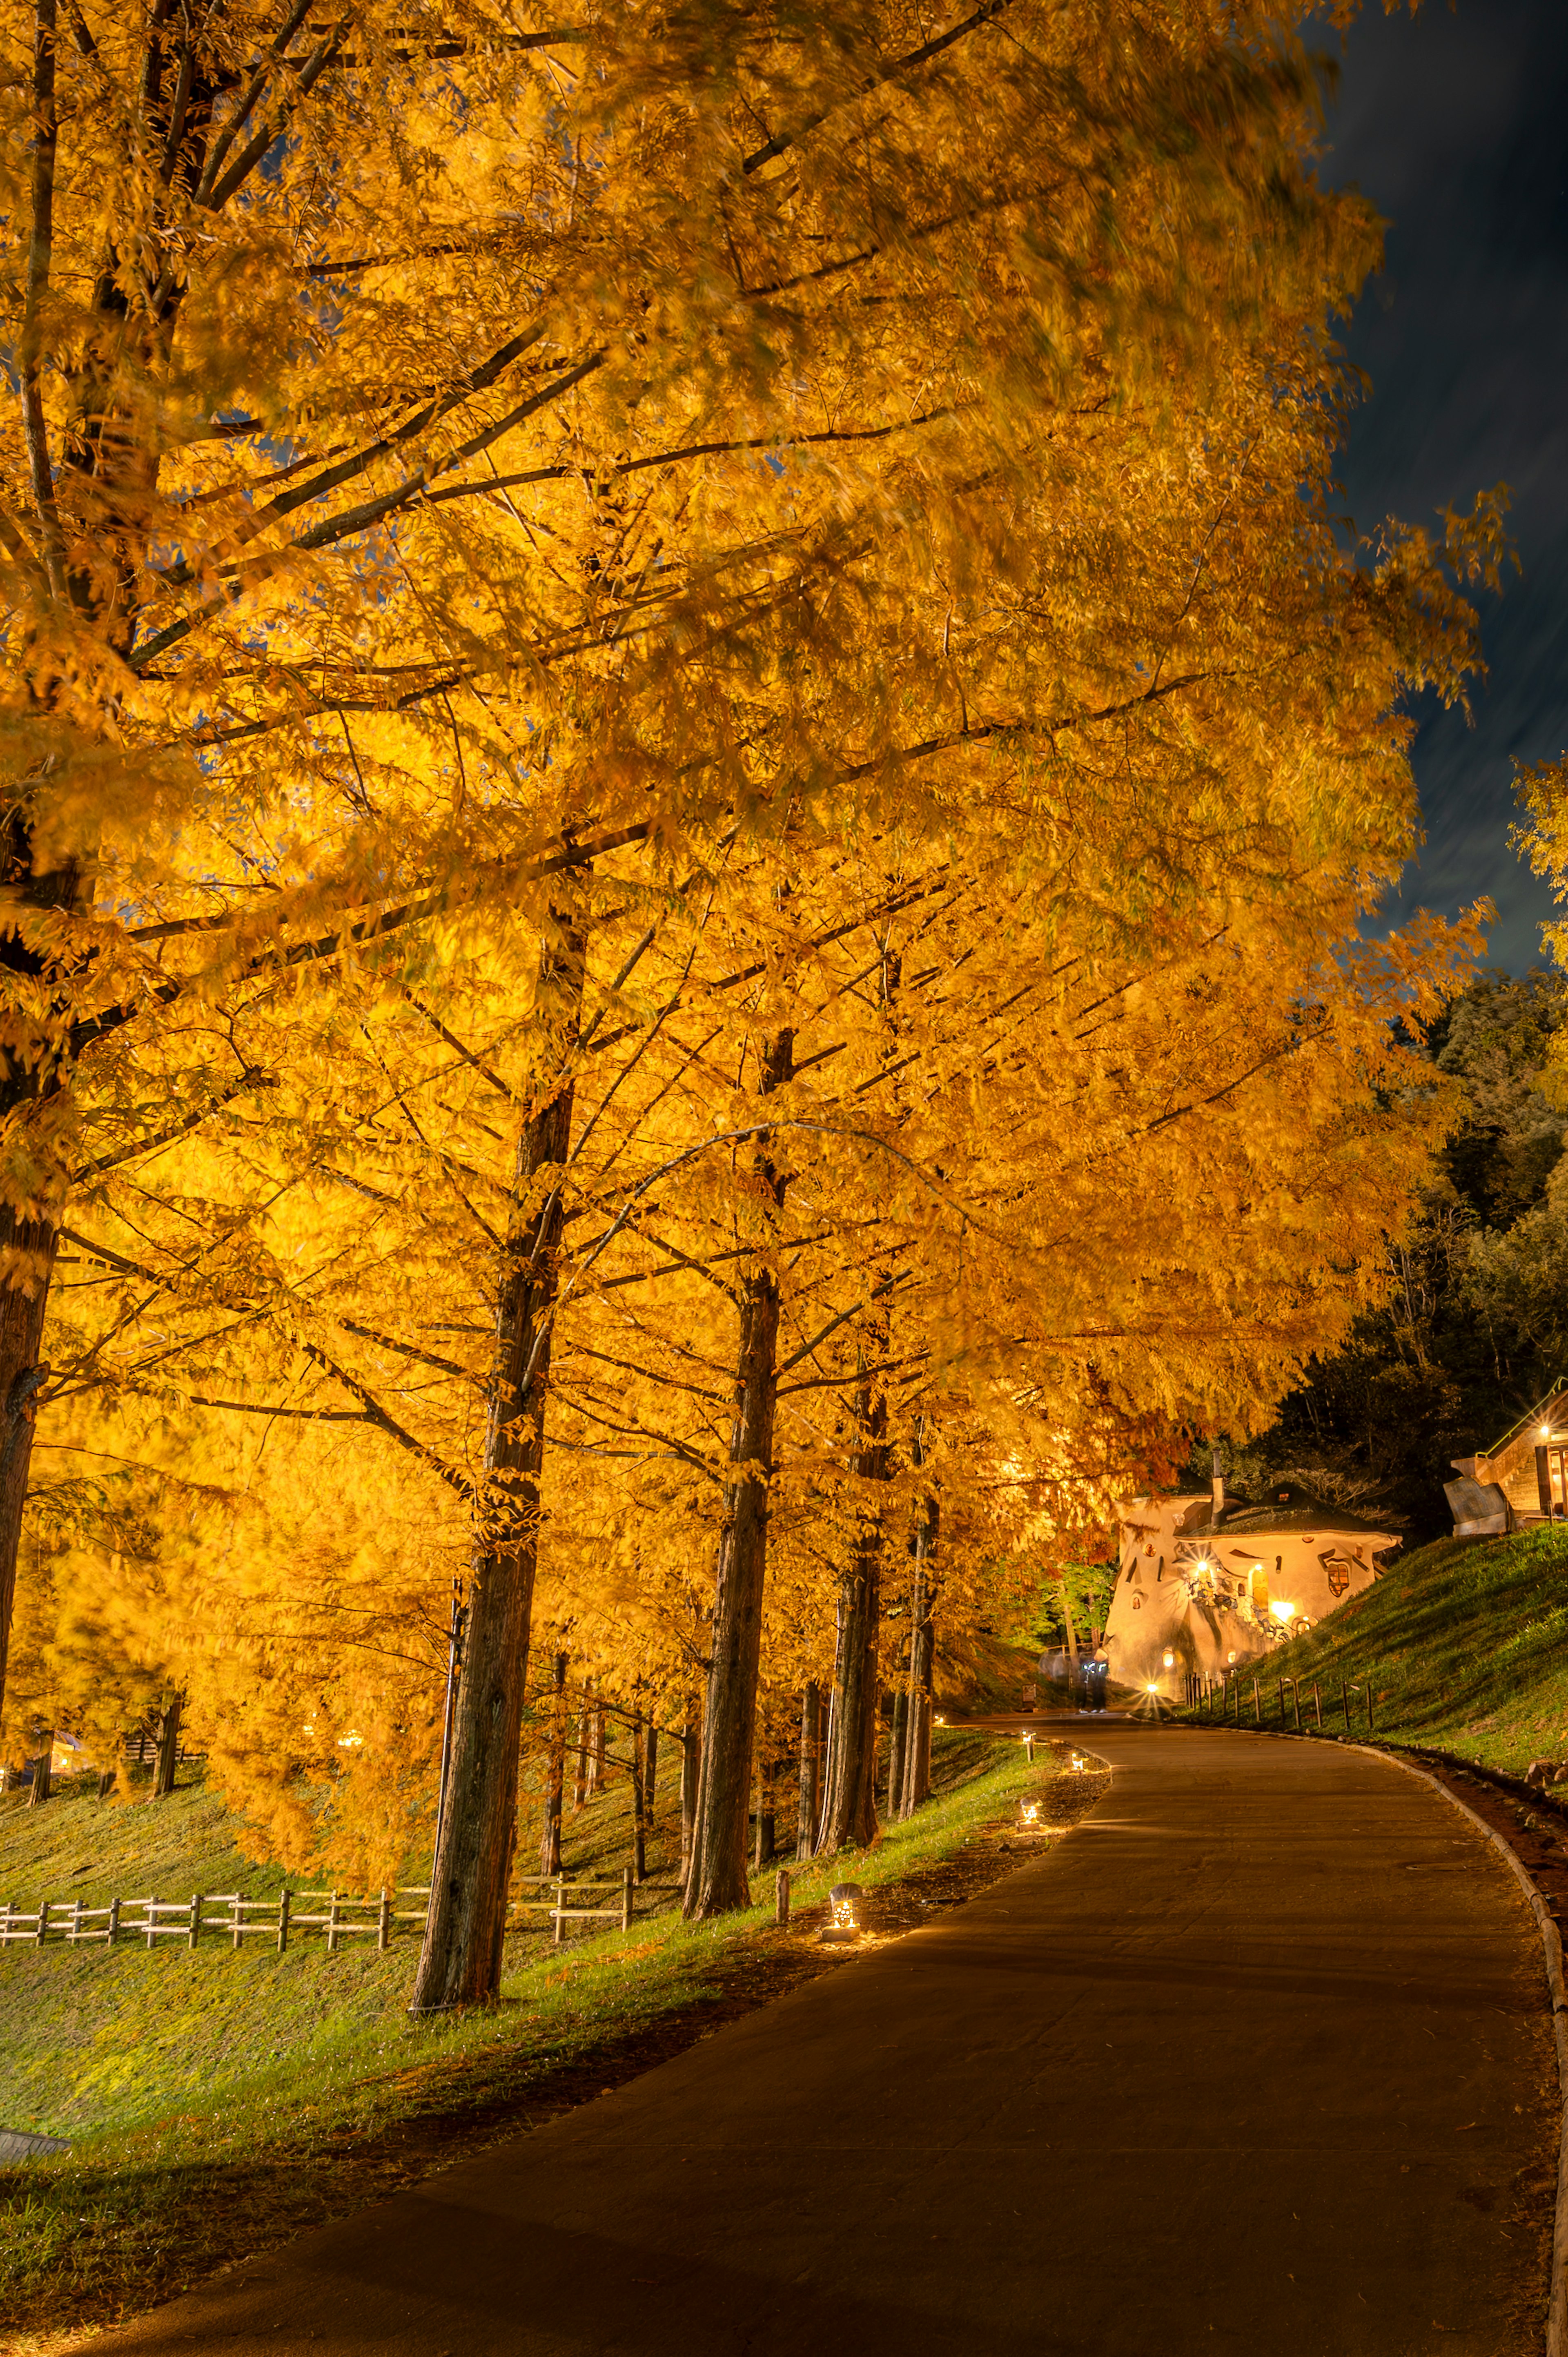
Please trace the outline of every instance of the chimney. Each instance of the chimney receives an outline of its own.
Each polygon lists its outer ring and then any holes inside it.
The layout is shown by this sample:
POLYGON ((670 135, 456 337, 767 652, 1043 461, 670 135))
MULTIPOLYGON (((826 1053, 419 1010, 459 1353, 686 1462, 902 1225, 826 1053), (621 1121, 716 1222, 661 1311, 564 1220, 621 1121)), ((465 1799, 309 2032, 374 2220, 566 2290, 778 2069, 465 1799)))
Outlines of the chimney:
POLYGON ((1211 1528, 1218 1528, 1225 1510, 1226 1499, 1225 1479, 1219 1448, 1216 1445, 1211 1451, 1211 1494, 1212 1498, 1211 1515, 1211 1528))

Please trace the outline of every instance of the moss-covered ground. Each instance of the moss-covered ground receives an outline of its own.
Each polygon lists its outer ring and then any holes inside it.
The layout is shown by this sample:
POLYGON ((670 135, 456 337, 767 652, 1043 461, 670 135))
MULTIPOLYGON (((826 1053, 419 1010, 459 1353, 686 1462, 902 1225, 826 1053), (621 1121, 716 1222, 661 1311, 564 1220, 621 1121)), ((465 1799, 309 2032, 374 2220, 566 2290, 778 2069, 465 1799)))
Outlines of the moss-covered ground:
MULTIPOLYGON (((682 1922, 668 1890, 630 1931, 575 1937, 555 1950, 542 1932, 510 1939, 501 2005, 494 2011, 416 2022, 404 2010, 416 1951, 413 1940, 328 1956, 319 1941, 278 1956, 270 1945, 95 1949, 15 1947, 0 1952, 0 2125, 71 2136, 71 2153, 0 2172, 0 2348, 19 2353, 56 2347, 60 2331, 129 2313, 234 2258, 413 2181, 485 2140, 532 2125, 663 2058, 720 2021, 838 1960, 812 1936, 828 1885, 847 1871, 843 1860, 804 1867, 795 1878, 796 1928, 779 1932, 767 1906, 697 1926, 682 1922)), ((70 1797, 0 1813, 0 1901, 205 1890, 276 1890, 279 1874, 242 1861, 221 1804, 198 1788, 154 1804, 70 1797)), ((1048 1763, 1029 1768, 1017 1744, 953 1728, 935 1739, 932 1801, 910 1822, 890 1827, 849 1867, 891 1930, 965 1892, 962 1861, 987 1880, 1007 1862, 978 1858, 1022 1791, 1051 1774, 1048 1763)), ((619 1869, 628 1849, 625 1803, 614 1789, 568 1821, 567 1870, 619 1869)), ((649 1867, 670 1874, 674 1827, 660 1809, 649 1867)), ((774 1876, 765 1872, 753 1886, 770 1903, 774 1876)))
POLYGON ((1344 1704, 1348 1699, 1351 1733, 1365 1737, 1369 1692, 1377 1738, 1441 1748, 1479 1763, 1520 1774, 1538 1757, 1568 1761, 1568 1530, 1545 1525, 1504 1539, 1475 1542, 1441 1541, 1398 1558, 1384 1576, 1308 1632, 1241 1672, 1243 1722, 1251 1719, 1251 1677, 1256 1673, 1265 1725, 1280 1724, 1280 1681, 1300 1680, 1304 1726, 1315 1723, 1315 1684, 1327 1731, 1345 1733, 1344 1704))

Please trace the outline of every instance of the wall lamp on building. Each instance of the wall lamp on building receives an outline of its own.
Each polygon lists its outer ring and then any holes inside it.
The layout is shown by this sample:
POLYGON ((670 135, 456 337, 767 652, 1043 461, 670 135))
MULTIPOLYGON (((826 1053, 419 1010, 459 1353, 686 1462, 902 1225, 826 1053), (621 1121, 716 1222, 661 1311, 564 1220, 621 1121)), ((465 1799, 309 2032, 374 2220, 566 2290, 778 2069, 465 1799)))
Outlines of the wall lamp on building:
POLYGON ((1281 1599, 1271 1602, 1270 1609, 1272 1615, 1283 1625, 1288 1624, 1295 1616, 1297 1609, 1296 1604, 1281 1599))

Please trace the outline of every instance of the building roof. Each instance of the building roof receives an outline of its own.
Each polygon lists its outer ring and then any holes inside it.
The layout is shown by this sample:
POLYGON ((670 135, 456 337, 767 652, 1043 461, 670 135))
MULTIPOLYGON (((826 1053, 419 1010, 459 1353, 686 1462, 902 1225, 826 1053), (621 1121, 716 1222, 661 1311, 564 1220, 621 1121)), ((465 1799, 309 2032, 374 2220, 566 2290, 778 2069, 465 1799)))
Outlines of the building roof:
POLYGON ((1389 1530, 1387 1523, 1371 1521, 1342 1506, 1324 1501, 1299 1482, 1280 1480, 1260 1500, 1251 1501, 1231 1493, 1217 1525, 1209 1513, 1193 1526, 1190 1535, 1262 1534, 1269 1532, 1290 1533, 1318 1531, 1330 1534, 1375 1534, 1392 1540, 1399 1534, 1389 1530))

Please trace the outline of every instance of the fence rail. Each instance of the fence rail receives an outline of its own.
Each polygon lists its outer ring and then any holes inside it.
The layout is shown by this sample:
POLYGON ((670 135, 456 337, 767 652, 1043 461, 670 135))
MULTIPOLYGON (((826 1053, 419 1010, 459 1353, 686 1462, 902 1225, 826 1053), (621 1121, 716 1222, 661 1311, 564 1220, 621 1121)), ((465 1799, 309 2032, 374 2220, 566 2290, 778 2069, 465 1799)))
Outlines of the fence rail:
MULTIPOLYGON (((135 1943, 151 1951, 158 1942, 176 1938, 193 1950, 203 1940, 227 1940, 235 1952, 248 1937, 272 1939, 281 1955, 295 1937, 323 1934, 328 1953, 337 1953, 347 1941, 373 1937, 377 1950, 385 1951, 401 1927, 415 1927, 422 1937, 429 1917, 430 1886, 400 1886, 367 1898, 328 1889, 282 1889, 274 1899, 239 1893, 198 1893, 181 1900, 158 1897, 114 1898, 104 1906, 87 1908, 80 1901, 43 1901, 28 1911, 7 1900, 0 1908, 0 1946, 135 1943)), ((546 1917, 555 1944, 561 1944, 566 1922, 611 1921, 628 1931, 635 1918, 637 1895, 670 1887, 646 1880, 639 1887, 629 1867, 618 1877, 519 1877, 508 1907, 509 1924, 536 1914, 546 1917), (613 1894, 613 1903, 594 1903, 605 1894, 613 1894)))
POLYGON ((1364 1714, 1367 1733, 1376 1734, 1372 1674, 1368 1674, 1364 1683, 1345 1678, 1329 1682, 1328 1702, 1325 1703, 1321 1681, 1284 1677, 1261 1678, 1239 1668, 1211 1674, 1191 1673, 1185 1677, 1185 1706, 1194 1718, 1264 1726, 1275 1725, 1300 1733, 1309 1731, 1304 1710, 1319 1731, 1326 1728, 1326 1709, 1331 1720, 1335 1711, 1334 1685, 1338 1684, 1338 1708, 1347 1736, 1354 1732, 1357 1719, 1364 1714), (1243 1681, 1250 1688, 1250 1704, 1243 1701, 1243 1681))

